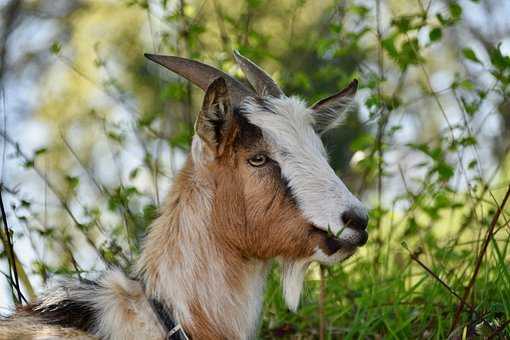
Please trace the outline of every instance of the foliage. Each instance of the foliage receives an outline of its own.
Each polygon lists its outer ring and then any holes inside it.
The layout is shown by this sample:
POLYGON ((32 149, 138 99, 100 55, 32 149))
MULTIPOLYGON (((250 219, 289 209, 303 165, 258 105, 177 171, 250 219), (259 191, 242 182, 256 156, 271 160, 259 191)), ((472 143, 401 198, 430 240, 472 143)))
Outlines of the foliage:
MULTIPOLYGON (((127 1, 117 4, 101 2, 63 6, 66 15, 52 18, 57 31, 42 51, 22 51, 20 58, 39 73, 28 78, 37 85, 38 100, 16 113, 25 123, 34 122, 47 132, 42 140, 24 142, 23 123, 10 122, 2 132, 10 173, 2 179, 23 292, 33 297, 48 280, 56 277, 90 275, 110 264, 129 269, 140 250, 140 240, 156 215, 170 183, 189 149, 194 119, 202 94, 185 82, 142 60, 143 53, 154 50, 203 60, 239 76, 230 52, 234 47, 269 70, 287 93, 301 95, 311 102, 337 90, 356 76, 361 81, 357 108, 345 120, 343 126, 323 136, 333 165, 351 189, 371 206, 370 239, 365 248, 343 264, 325 270, 325 302, 318 314, 319 266, 310 268, 305 296, 298 314, 288 312, 283 302, 277 265, 270 274, 260 335, 264 338, 318 338, 319 317, 326 317, 326 338, 447 338, 450 333, 471 338, 476 334, 510 336, 510 330, 498 328, 510 319, 509 208, 504 208, 492 234, 486 234, 509 184, 510 106, 510 57, 498 37, 479 28, 466 17, 468 10, 490 18, 490 6, 499 7, 496 0, 483 5, 475 1, 376 1, 372 4, 362 0, 315 2, 302 0, 274 1, 127 1), (454 314, 460 302, 454 293, 468 298, 458 323, 454 314), (483 261, 472 288, 468 288, 479 258, 483 261), (485 255, 480 249, 487 236, 489 241, 485 255)), ((32 3, 19 7, 19 31, 30 13, 47 10, 32 3)), ((21 73, 12 61, 2 70, 4 78, 21 73)), ((8 264, 8 236, 2 231, 2 257, 8 264)), ((5 276, 9 281, 13 301, 18 301, 11 274, 6 264, 5 276)), ((24 88, 8 82, 14 90, 23 92, 24 88)))

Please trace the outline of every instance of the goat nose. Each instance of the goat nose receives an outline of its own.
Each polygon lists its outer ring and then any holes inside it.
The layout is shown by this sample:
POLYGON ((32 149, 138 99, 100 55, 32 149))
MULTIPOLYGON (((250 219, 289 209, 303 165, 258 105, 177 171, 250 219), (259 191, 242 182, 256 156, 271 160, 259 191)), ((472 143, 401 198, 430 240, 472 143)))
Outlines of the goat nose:
POLYGON ((354 229, 359 230, 364 230, 367 228, 368 220, 368 215, 367 213, 363 211, 359 211, 352 209, 351 209, 342 213, 341 217, 342 221, 344 224, 344 226, 354 229))

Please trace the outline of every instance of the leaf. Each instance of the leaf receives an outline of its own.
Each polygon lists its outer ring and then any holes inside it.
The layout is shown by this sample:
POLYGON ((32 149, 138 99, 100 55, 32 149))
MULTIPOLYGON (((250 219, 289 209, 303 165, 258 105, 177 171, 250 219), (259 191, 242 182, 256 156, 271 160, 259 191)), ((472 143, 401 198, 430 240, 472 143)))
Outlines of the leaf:
POLYGON ((449 5, 449 9, 452 19, 456 21, 457 20, 459 20, 462 14, 462 8, 458 3, 454 2, 449 5))
POLYGON ((50 52, 53 54, 58 55, 60 53, 61 49, 61 44, 57 41, 54 41, 50 47, 50 52))
POLYGON ((383 47, 393 59, 398 60, 398 52, 395 46, 395 38, 394 36, 390 36, 383 40, 382 41, 382 45, 383 47))
POLYGON ((499 45, 497 46, 499 47, 490 49, 489 53, 491 62, 497 69, 502 70, 507 69, 505 68, 510 68, 510 56, 504 56, 501 51, 501 46, 499 45))
POLYGON ((65 178, 65 179, 68 184, 70 189, 74 191, 78 186, 79 184, 79 178, 75 176, 66 175, 65 178))
POLYGON ((468 169, 474 169, 478 163, 476 159, 472 159, 468 164, 468 169))
POLYGON ((476 88, 474 83, 469 80, 465 79, 458 84, 460 88, 467 90, 474 90, 476 88))
POLYGON ((470 48, 464 48, 462 51, 463 54, 465 58, 474 62, 481 64, 481 62, 477 57, 474 51, 470 48))
POLYGON ((351 12, 361 17, 365 17, 366 15, 370 13, 370 9, 368 7, 360 5, 353 5, 350 9, 351 12))
POLYGON ((399 63, 403 71, 410 65, 416 65, 423 62, 423 58, 419 55, 420 48, 419 43, 417 39, 413 38, 403 43, 401 50, 399 54, 399 63))
POLYGON ((33 168, 35 164, 34 160, 32 159, 28 159, 30 160, 26 160, 23 165, 26 168, 33 168))
POLYGON ((112 140, 120 144, 122 144, 125 138, 123 134, 122 133, 118 133, 114 131, 108 131, 107 133, 107 137, 112 140))
POLYGON ((412 29, 411 22, 411 18, 406 16, 396 17, 392 22, 392 25, 396 26, 402 34, 403 33, 410 31, 412 29))
POLYGON ((454 173, 454 169, 450 165, 443 161, 437 163, 436 170, 441 180, 446 181, 453 177, 454 173))
POLYGON ((464 138, 462 138, 459 142, 460 144, 464 146, 472 146, 477 144, 477 139, 473 136, 468 136, 464 138))
POLYGON ((131 170, 129 174, 129 178, 130 180, 134 180, 138 175, 140 171, 140 167, 137 167, 132 170, 131 170))
POLYGON ((437 27, 433 29, 432 29, 429 34, 429 38, 431 42, 439 41, 442 37, 442 29, 438 27, 437 27))
POLYGON ((35 150, 34 154, 35 156, 39 156, 47 152, 47 148, 43 147, 41 148, 39 148, 35 150))

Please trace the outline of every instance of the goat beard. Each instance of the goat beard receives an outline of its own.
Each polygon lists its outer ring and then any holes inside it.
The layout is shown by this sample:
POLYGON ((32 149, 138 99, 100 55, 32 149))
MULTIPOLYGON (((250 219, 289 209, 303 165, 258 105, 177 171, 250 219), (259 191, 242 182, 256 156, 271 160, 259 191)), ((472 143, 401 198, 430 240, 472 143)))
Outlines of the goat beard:
POLYGON ((283 292, 286 304, 291 311, 295 312, 298 307, 303 286, 305 275, 307 270, 310 263, 309 259, 304 260, 300 260, 296 261, 284 260, 282 263, 282 270, 283 292))

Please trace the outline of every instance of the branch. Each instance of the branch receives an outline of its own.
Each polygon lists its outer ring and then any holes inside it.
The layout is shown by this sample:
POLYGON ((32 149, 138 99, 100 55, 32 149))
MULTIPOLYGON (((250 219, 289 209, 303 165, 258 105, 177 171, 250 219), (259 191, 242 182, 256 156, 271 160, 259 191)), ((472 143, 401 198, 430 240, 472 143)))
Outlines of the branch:
POLYGON ((22 304, 23 300, 26 304, 27 300, 23 295, 20 288, 18 272, 16 263, 16 259, 14 253, 14 249, 12 240, 10 234, 10 230, 8 226, 7 220, 2 197, 1 192, 2 188, 0 183, 0 208, 2 215, 2 220, 4 225, 5 241, 2 236, 2 240, 8 254, 8 260, 10 269, 9 276, 10 281, 16 290, 18 297, 18 302, 22 304), (12 275, 14 275, 14 282, 12 276, 12 275))
POLYGON ((14 24, 19 15, 21 9, 22 1, 20 0, 14 0, 5 5, 3 18, 4 22, 0 39, 0 82, 2 80, 5 68, 6 61, 7 45, 7 41, 11 32, 12 32, 14 24))
POLYGON ((475 267, 475 270, 460 302, 457 308, 452 325, 451 330, 452 331, 456 328, 460 320, 460 315, 472 291, 481 266, 482 261, 487 250, 489 244, 492 239, 494 234, 494 230, 498 220, 505 206, 510 195, 510 184, 501 204, 498 208, 495 214, 487 231, 486 236, 479 255, 478 255, 475 267))
POLYGON ((326 268, 322 265, 321 264, 319 268, 320 272, 320 285, 319 306, 319 317, 320 321, 319 330, 319 338, 320 340, 324 340, 325 338, 325 307, 324 309, 325 303, 325 274, 326 268))
MULTIPOLYGON (((73 222, 78 232, 83 235, 85 239, 87 244, 94 249, 97 254, 104 262, 104 263, 108 264, 109 262, 97 248, 94 242, 86 232, 81 229, 82 225, 72 211, 69 205, 64 197, 50 180, 46 174, 42 172, 39 168, 34 165, 33 168, 36 173, 44 182, 50 190, 55 196, 58 200, 63 208, 69 216, 73 222)), ((0 131, 0 136, 17 151, 21 158, 27 161, 31 159, 26 154, 22 152, 17 143, 4 131, 0 131)))

